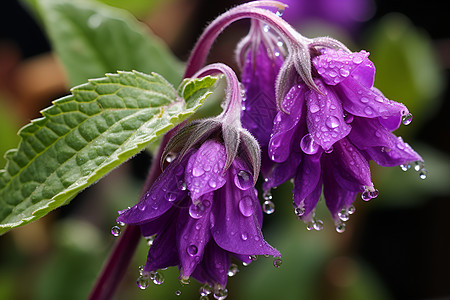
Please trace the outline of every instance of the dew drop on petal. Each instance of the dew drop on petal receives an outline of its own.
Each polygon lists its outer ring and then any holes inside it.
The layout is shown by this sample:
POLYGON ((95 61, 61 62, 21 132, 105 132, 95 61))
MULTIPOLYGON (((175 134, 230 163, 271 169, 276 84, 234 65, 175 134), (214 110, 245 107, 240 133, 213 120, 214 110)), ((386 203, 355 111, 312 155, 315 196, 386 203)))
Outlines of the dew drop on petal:
POLYGON ((175 194, 171 192, 167 192, 165 196, 165 199, 170 202, 172 202, 176 200, 176 194, 175 194))
POLYGON ((138 277, 138 278, 136 282, 137 286, 141 289, 146 289, 149 285, 149 278, 146 276, 142 276, 138 277))
POLYGON ((369 101, 369 99, 367 97, 363 97, 359 100, 363 103, 368 103, 369 101))
POLYGON ((318 152, 320 145, 315 142, 311 135, 311 134, 308 133, 302 138, 300 142, 300 146, 303 152, 307 154, 314 154, 318 152))
POLYGON ((262 208, 264 212, 265 213, 269 215, 273 213, 274 213, 275 209, 275 205, 272 201, 268 200, 267 200, 263 202, 262 208))
POLYGON ((273 266, 277 268, 279 268, 282 264, 282 259, 280 258, 276 258, 273 262, 273 266))
POLYGON ((239 209, 243 216, 247 217, 251 216, 254 212, 255 209, 252 198, 248 196, 244 196, 239 202, 239 209))
POLYGON ((183 180, 179 180, 177 183, 177 187, 178 189, 183 191, 187 189, 187 185, 186 184, 183 180))
POLYGON ((412 122, 413 116, 411 113, 409 113, 407 114, 402 117, 402 121, 403 125, 408 125, 412 122))
POLYGON ((248 239, 248 234, 245 232, 244 231, 241 235, 241 239, 245 241, 248 239))
POLYGON ((423 180, 427 178, 428 172, 425 168, 421 168, 423 169, 419 172, 419 178, 423 180))
POLYGON ((240 170, 235 176, 234 181, 237 187, 242 190, 246 190, 253 186, 253 179, 252 175, 248 172, 244 170, 240 170))
POLYGON ((230 266, 230 267, 227 274, 228 274, 228 277, 232 277, 236 275, 239 271, 238 266, 236 264, 232 263, 230 266))
POLYGON ((191 246, 188 246, 186 252, 187 250, 187 252, 190 256, 194 256, 198 253, 198 249, 197 246, 193 245, 189 245, 191 246))
POLYGON ((340 123, 339 119, 337 117, 333 116, 328 116, 326 122, 327 127, 331 129, 333 129, 339 127, 340 123))
POLYGON ((320 107, 318 105, 314 104, 313 104, 309 106, 309 109, 311 113, 315 113, 319 111, 320 109, 320 107))
POLYGON ((148 246, 152 246, 155 238, 155 235, 151 235, 153 236, 149 236, 145 237, 147 245, 148 246))
POLYGON ((192 218, 196 219, 200 219, 205 213, 205 207, 202 202, 196 204, 192 203, 189 207, 189 213, 192 218))
POLYGON ((345 68, 341 68, 339 72, 342 77, 348 77, 349 73, 350 74, 349 70, 345 68))
POLYGON ((350 215, 354 214, 356 210, 356 208, 352 205, 350 205, 347 210, 350 215))
POLYGON ((120 227, 118 226, 113 226, 111 229, 111 234, 116 237, 118 237, 120 235, 121 231, 120 227))
POLYGON ((197 166, 195 166, 192 171, 192 175, 195 177, 198 177, 204 174, 205 173, 204 169, 197 166))
POLYGON ((371 107, 367 106, 364 110, 364 113, 369 116, 373 115, 373 111, 371 107))

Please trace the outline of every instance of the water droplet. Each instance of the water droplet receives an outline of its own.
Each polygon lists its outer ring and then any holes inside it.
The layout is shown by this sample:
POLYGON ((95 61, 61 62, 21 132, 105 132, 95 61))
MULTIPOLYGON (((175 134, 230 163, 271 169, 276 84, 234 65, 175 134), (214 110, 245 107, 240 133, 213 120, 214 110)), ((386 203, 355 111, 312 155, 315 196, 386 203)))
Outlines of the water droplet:
POLYGON ((149 236, 145 237, 147 244, 147 246, 152 246, 155 238, 157 236, 155 235, 151 236, 149 236))
POLYGON ((273 197, 270 190, 266 191, 264 191, 263 194, 263 199, 266 201, 270 201, 274 198, 273 197))
POLYGON ((245 241, 248 239, 248 234, 245 232, 244 231, 241 235, 241 239, 245 241))
POLYGON ((313 227, 316 231, 320 231, 323 230, 323 221, 318 219, 317 220, 313 220, 313 227))
POLYGON ((326 122, 327 127, 330 127, 328 128, 333 129, 339 127, 340 123, 339 119, 337 117, 333 116, 328 116, 326 122))
POLYGON ((340 72, 341 76, 346 77, 350 74, 349 70, 345 68, 341 68, 339 72, 340 72))
POLYGON ((423 180, 427 178, 428 172, 424 167, 419 173, 420 180, 421 179, 423 180))
POLYGON ((223 289, 219 288, 215 293, 214 291, 214 298, 218 300, 222 300, 226 299, 228 295, 228 291, 227 289, 223 289))
POLYGON ((408 163, 409 164, 404 164, 400 165, 401 170, 405 172, 409 170, 411 167, 412 166, 408 163))
POLYGON ((364 113, 369 116, 371 116, 373 113, 373 111, 371 107, 367 106, 364 110, 364 113))
POLYGON ((302 217, 304 215, 305 211, 306 210, 302 207, 295 207, 294 210, 295 215, 298 217, 302 217))
POLYGON ((178 189, 183 191, 187 189, 187 185, 186 184, 183 180, 179 180, 177 183, 177 187, 178 189))
POLYGON ((338 214, 339 219, 344 222, 349 220, 349 214, 348 210, 344 208, 344 209, 341 210, 338 214))
POLYGON ((90 16, 88 20, 88 25, 91 29, 95 29, 99 27, 101 25, 102 21, 102 16, 98 14, 94 14, 90 16))
POLYGON ((354 214, 356 210, 356 208, 352 205, 350 205, 347 210, 350 215, 354 214))
POLYGON ((371 191, 370 192, 370 196, 372 199, 378 197, 379 193, 380 192, 376 189, 375 189, 371 191))
POLYGON ((167 192, 169 193, 166 193, 165 198, 167 201, 172 202, 176 200, 176 194, 171 192, 167 192))
POLYGON ((300 142, 300 146, 303 152, 307 154, 314 154, 318 152, 320 145, 315 142, 311 135, 311 134, 308 133, 302 138, 300 142))
POLYGON ((194 167, 192 171, 192 175, 195 177, 198 177, 204 174, 205 173, 204 169, 196 166, 197 167, 194 167))
POLYGON ((425 166, 424 162, 420 161, 415 161, 414 164, 414 170, 418 172, 422 170, 425 166))
POLYGON ((407 114, 402 117, 402 121, 403 125, 408 125, 412 122, 413 116, 411 113, 409 113, 407 114))
POLYGON ((182 292, 179 290, 178 290, 175 292, 176 296, 180 296, 182 292))
POLYGON ((202 286, 201 286, 199 291, 201 296, 209 296, 207 295, 211 294, 212 290, 211 286, 207 284, 206 284, 202 286))
POLYGON ((312 104, 309 106, 309 109, 311 113, 315 113, 319 111, 320 109, 320 107, 318 105, 312 104))
POLYGON ((247 196, 246 196, 240 200, 239 203, 239 209, 243 216, 247 217, 251 216, 254 212, 255 209, 253 201, 251 197, 247 196))
POLYGON ((154 276, 152 279, 154 284, 159 285, 161 285, 164 281, 165 279, 162 273, 158 272, 156 272, 155 271, 154 276))
POLYGON ((273 262, 273 266, 277 268, 279 268, 282 264, 282 259, 280 258, 276 258, 273 262))
POLYGON ((190 283, 190 277, 182 276, 180 280, 180 283, 183 285, 189 285, 190 283))
POLYGON ((166 162, 171 163, 176 157, 177 156, 173 153, 169 153, 166 158, 166 162))
POLYGON ((235 276, 239 271, 238 266, 236 264, 232 263, 230 266, 230 267, 228 271, 228 276, 231 277, 235 276))
POLYGON ((367 188, 361 195, 362 200, 367 201, 371 200, 371 197, 370 192, 367 188))
POLYGON ((257 256, 255 255, 250 255, 249 258, 251 261, 256 261, 257 260, 257 256))
POLYGON ((192 218, 196 219, 200 219, 205 213, 205 207, 202 202, 200 202, 196 204, 192 203, 189 207, 189 213, 192 218))
POLYGON ((344 116, 344 121, 348 124, 352 122, 354 120, 354 116, 351 114, 345 112, 343 118, 344 116))
POLYGON ((283 8, 279 8, 276 13, 276 14, 278 17, 282 17, 285 9, 283 8))
POLYGON ((332 145, 329 149, 325 149, 324 152, 328 154, 332 153, 334 149, 332 145))
POLYGON ((264 24, 263 31, 267 33, 267 31, 268 33, 270 29, 269 25, 266 24, 265 26, 264 24))
POLYGON ((187 247, 187 252, 190 256, 194 256, 198 253, 198 249, 197 246, 193 245, 191 245, 187 247))
POLYGON ((336 226, 336 231, 339 233, 341 233, 345 232, 346 228, 346 224, 345 223, 341 223, 336 226))
POLYGON ((149 285, 149 278, 146 276, 142 276, 138 277, 138 278, 136 282, 137 286, 141 289, 146 289, 149 285))
POLYGON ((314 229, 314 224, 311 220, 311 222, 309 222, 306 224, 306 228, 309 232, 310 231, 314 229))
POLYGON ((368 103, 369 101, 369 99, 365 97, 363 97, 359 100, 363 103, 368 103))
POLYGON ((242 190, 246 190, 253 186, 253 176, 248 172, 244 170, 240 170, 235 176, 234 181, 237 187, 242 190))
POLYGON ((118 237, 120 235, 121 231, 120 227, 118 226, 113 226, 111 229, 111 234, 116 237, 118 237))
POLYGON ((275 209, 275 205, 272 201, 268 200, 267 200, 263 202, 262 208, 264 212, 265 213, 269 215, 273 213, 274 213, 275 209))
POLYGON ((353 57, 352 61, 356 64, 360 64, 363 60, 363 58, 361 56, 357 55, 353 57))

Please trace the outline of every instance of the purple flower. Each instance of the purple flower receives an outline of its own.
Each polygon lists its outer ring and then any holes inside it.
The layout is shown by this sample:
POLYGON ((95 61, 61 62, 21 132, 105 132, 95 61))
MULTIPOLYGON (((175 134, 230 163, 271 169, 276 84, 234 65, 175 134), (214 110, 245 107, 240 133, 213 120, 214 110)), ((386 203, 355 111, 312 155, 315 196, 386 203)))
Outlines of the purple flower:
POLYGON ((259 169, 259 149, 257 143, 246 130, 241 127, 239 120, 240 89, 236 77, 229 67, 219 64, 214 64, 205 68, 194 77, 220 72, 225 74, 228 82, 228 87, 223 113, 214 118, 192 122, 177 132, 166 147, 163 159, 176 150, 177 155, 167 167, 138 204, 120 213, 116 221, 140 226, 142 234, 147 237, 156 235, 147 257, 147 262, 143 270, 143 275, 150 276, 158 269, 174 266, 179 266, 181 279, 185 281, 191 276, 201 282, 213 286, 217 293, 224 293, 231 257, 250 264, 253 256, 258 255, 282 256, 279 252, 265 241, 261 232, 262 220, 262 212, 254 185, 259 169))
POLYGON ((309 228, 321 229, 321 221, 314 218, 315 207, 323 191, 326 204, 335 222, 338 231, 343 231, 348 215, 354 211, 352 204, 357 193, 362 193, 362 198, 367 201, 377 196, 378 192, 373 186, 370 173, 369 159, 382 166, 406 166, 413 162, 420 162, 418 170, 423 167, 422 158, 407 143, 390 132, 400 127, 401 122, 408 124, 412 117, 404 105, 385 98, 383 94, 373 87, 375 72, 374 64, 368 59, 368 52, 350 53, 346 51, 321 48, 319 52, 312 50, 313 80, 316 90, 305 85, 297 74, 297 83, 290 88, 282 101, 281 108, 274 120, 274 125, 268 148, 270 158, 277 163, 264 183, 264 189, 268 190, 294 177, 293 201, 297 216, 309 224, 309 228))

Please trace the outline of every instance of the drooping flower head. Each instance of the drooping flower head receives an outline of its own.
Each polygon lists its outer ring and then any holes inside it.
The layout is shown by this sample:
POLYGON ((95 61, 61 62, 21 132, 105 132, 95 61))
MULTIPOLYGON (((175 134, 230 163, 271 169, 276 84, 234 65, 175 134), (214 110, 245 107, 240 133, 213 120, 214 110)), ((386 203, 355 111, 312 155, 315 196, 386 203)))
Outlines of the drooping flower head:
POLYGON ((262 213, 254 186, 259 169, 259 149, 256 140, 244 129, 240 126, 240 88, 236 77, 231 69, 221 64, 215 64, 205 67, 193 77, 199 77, 217 73, 224 73, 228 83, 223 112, 218 117, 189 124, 178 132, 167 145, 166 154, 175 152, 175 157, 138 204, 120 213, 116 221, 140 226, 143 236, 156 236, 150 249, 143 272, 143 276, 151 276, 156 270, 172 266, 179 266, 181 279, 185 281, 191 276, 201 282, 212 286, 219 297, 226 295, 227 276, 232 257, 246 263, 250 263, 254 255, 280 256, 280 253, 265 241, 261 232, 262 220, 262 213))

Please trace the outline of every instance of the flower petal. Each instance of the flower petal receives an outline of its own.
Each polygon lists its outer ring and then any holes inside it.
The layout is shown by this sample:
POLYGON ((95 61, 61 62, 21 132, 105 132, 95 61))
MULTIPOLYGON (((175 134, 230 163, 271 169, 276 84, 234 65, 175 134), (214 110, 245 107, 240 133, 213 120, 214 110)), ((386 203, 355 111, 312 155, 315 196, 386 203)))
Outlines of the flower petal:
POLYGON ((228 270, 230 266, 230 253, 222 249, 211 239, 210 242, 206 245, 205 249, 205 253, 203 258, 201 262, 196 268, 192 275, 195 279, 199 281, 204 283, 208 283, 213 286, 217 283, 223 287, 225 287, 227 283, 228 270))
POLYGON ((322 153, 321 151, 313 155, 304 155, 297 172, 295 179, 293 193, 294 203, 299 207, 305 208, 304 214, 306 215, 315 207, 315 203, 306 203, 305 200, 316 188, 320 181, 321 175, 321 164, 320 162, 322 153))
POLYGON ((213 192, 210 192, 201 196, 202 203, 206 203, 207 200, 209 204, 205 209, 202 215, 198 218, 193 218, 190 214, 186 213, 180 215, 177 221, 177 246, 180 260, 181 274, 183 276, 189 277, 192 273, 202 258, 205 246, 210 238, 210 213, 213 202, 213 192))
POLYGON ((307 156, 301 153, 293 151, 289 157, 286 161, 282 163, 276 164, 272 170, 269 174, 269 176, 265 178, 263 185, 263 191, 267 191, 280 185, 286 181, 294 177, 297 171, 298 166, 299 166, 303 156, 307 156))
POLYGON ((344 207, 348 207, 352 204, 356 197, 357 193, 352 191, 347 190, 337 183, 337 181, 332 172, 324 172, 323 176, 324 186, 323 191, 326 205, 336 223, 340 221, 338 214, 344 207))
POLYGON ((139 203, 130 208, 120 212, 117 221, 132 225, 145 223, 160 216, 172 207, 173 203, 178 202, 186 197, 187 193, 183 180, 183 177, 188 160, 192 152, 190 152, 181 159, 177 158, 172 162, 156 180, 150 189, 140 201, 139 203))
POLYGON ((392 145, 392 141, 390 137, 392 133, 388 131, 385 127, 380 124, 379 119, 371 119, 358 117, 354 117, 352 124, 352 129, 348 137, 348 138, 358 149, 362 150, 378 146, 386 147, 390 148, 392 145))
POLYGON ((365 186, 372 186, 370 168, 367 160, 355 146, 345 138, 334 144, 334 150, 328 155, 328 159, 334 167, 335 170, 343 180, 355 184, 355 186, 360 186, 360 190, 365 186))
POLYGON ((246 95, 241 116, 243 127, 250 131, 259 142, 263 146, 268 144, 270 136, 273 120, 277 112, 277 107, 275 97, 275 83, 277 75, 283 61, 280 56, 272 58, 268 56, 268 49, 261 43, 256 52, 256 57, 252 57, 251 51, 247 57, 242 76, 242 82, 246 90, 246 95))
POLYGON ((358 80, 365 86, 369 88, 373 86, 375 72, 375 68, 372 62, 368 59, 369 53, 363 50, 359 52, 350 53, 340 50, 337 51, 333 49, 322 49, 322 55, 313 58, 313 64, 319 74, 327 85, 335 85, 345 81, 348 77, 352 77, 358 80))
MULTIPOLYGON (((157 235, 152 245, 149 250, 147 258, 147 262, 144 268, 145 272, 155 271, 155 270, 177 265, 179 264, 179 260, 178 253, 176 245, 176 222, 169 222, 157 235)), ((179 216, 175 213, 174 217, 175 219, 179 216)))
POLYGON ((222 175, 226 160, 226 154, 225 147, 221 144, 213 140, 209 140, 204 142, 197 152, 190 157, 186 168, 185 179, 187 187, 191 194, 190 195, 194 201, 198 199, 205 194, 220 188, 224 185, 226 181, 223 174, 222 175))
POLYGON ((349 134, 351 127, 344 121, 342 106, 333 90, 326 88, 321 80, 316 80, 316 84, 319 88, 322 94, 312 90, 306 94, 307 112, 307 124, 308 130, 315 142, 321 146, 326 150, 330 149, 335 142, 340 140, 349 134))
POLYGON ((289 114, 279 111, 276 116, 273 122, 273 127, 272 136, 270 139, 268 151, 269 151, 269 157, 276 162, 283 162, 288 158, 290 151, 290 144, 298 124, 303 115, 302 112, 304 105, 304 97, 307 88, 303 85, 294 85, 289 91, 283 101, 283 107, 289 114))
POLYGON ((380 147, 373 147, 365 150, 369 158, 373 160, 379 165, 389 167, 401 165, 406 165, 412 162, 419 161, 423 161, 422 157, 418 153, 414 151, 408 143, 405 143, 401 137, 397 137, 393 134, 391 132, 389 137, 392 144, 392 148, 380 147))
POLYGON ((215 192, 216 200, 213 212, 214 216, 214 221, 211 229, 212 235, 217 244, 223 249, 237 254, 256 255, 269 255, 280 256, 281 254, 275 249, 270 246, 263 238, 257 214, 257 209, 261 209, 259 202, 252 188, 244 190, 237 188, 233 182, 234 180, 232 172, 227 172, 228 179, 223 188, 215 192))

